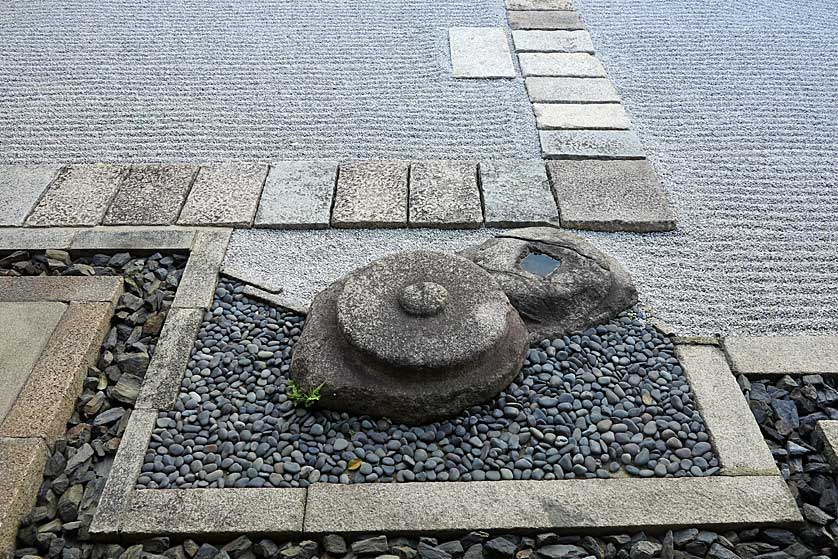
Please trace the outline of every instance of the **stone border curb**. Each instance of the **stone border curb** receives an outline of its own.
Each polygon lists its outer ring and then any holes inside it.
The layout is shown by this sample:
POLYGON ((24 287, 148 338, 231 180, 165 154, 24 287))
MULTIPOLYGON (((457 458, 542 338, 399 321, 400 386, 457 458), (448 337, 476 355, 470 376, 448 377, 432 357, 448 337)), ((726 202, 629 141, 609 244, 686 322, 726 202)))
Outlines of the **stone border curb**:
POLYGON ((598 531, 644 530, 664 527, 705 526, 716 529, 773 524, 791 524, 803 521, 785 482, 778 476, 735 477, 716 476, 703 478, 630 479, 445 483, 365 484, 352 485, 314 484, 308 490, 304 534, 386 532, 409 533, 443 533, 475 530, 527 530, 598 531))
POLYGON ((217 282, 218 272, 222 264, 233 229, 220 229, 218 230, 202 230, 195 233, 194 239, 188 261, 176 293, 172 308, 207 308, 211 305, 217 282))
POLYGON ((773 456, 764 441, 760 429, 736 380, 728 367, 723 354, 717 347, 705 345, 678 345, 675 351, 682 365, 686 377, 693 391, 697 406, 703 417, 721 464, 723 474, 730 476, 779 475, 773 456))
POLYGON ((22 276, 18 277, 0 277, 0 302, 26 302, 47 301, 70 302, 105 302, 115 305, 123 291, 123 281, 121 277, 92 276, 22 276))
POLYGON ((182 378, 190 357, 193 346, 203 319, 204 309, 185 309, 171 308, 168 313, 153 356, 145 375, 135 407, 138 410, 146 410, 171 409, 176 401, 182 378))
POLYGON ((737 374, 769 376, 792 374, 838 374, 838 335, 812 336, 729 336, 724 338, 723 345, 732 368, 737 374))
MULTIPOLYGON (((98 536, 118 534, 132 538, 154 535, 199 536, 216 530, 228 534, 251 532, 282 534, 360 533, 378 531, 409 533, 441 533, 479 529, 521 529, 602 530, 651 529, 672 525, 673 510, 678 510, 678 526, 697 525, 720 528, 748 525, 793 524, 803 521, 720 350, 713 346, 676 346, 723 468, 720 475, 701 478, 676 478, 539 481, 455 482, 341 485, 316 483, 306 489, 188 489, 166 490, 132 488, 143 462, 150 431, 141 431, 142 442, 116 456, 123 471, 134 473, 128 491, 124 479, 105 491, 109 497, 107 509, 96 517, 90 531, 98 536), (182 522, 173 523, 169 510, 181 510, 182 522), (515 502, 513 513, 508 506, 498 506, 498 502, 515 502), (284 492, 288 492, 279 508, 275 500, 284 492), (287 514, 279 518, 274 512, 281 507, 287 514), (224 522, 217 521, 218 511, 223 511, 224 522)), ((156 417, 156 409, 140 410, 151 417, 156 417)))
POLYGON ((825 456, 833 468, 838 468, 838 420, 821 420, 816 422, 816 435, 823 443, 823 451, 825 456))
POLYGON ((15 546, 18 527, 21 520, 34 506, 41 481, 41 475, 49 454, 45 441, 39 438, 0 438, 0 457, 2 457, 3 474, 0 478, 0 557, 12 556, 15 546))

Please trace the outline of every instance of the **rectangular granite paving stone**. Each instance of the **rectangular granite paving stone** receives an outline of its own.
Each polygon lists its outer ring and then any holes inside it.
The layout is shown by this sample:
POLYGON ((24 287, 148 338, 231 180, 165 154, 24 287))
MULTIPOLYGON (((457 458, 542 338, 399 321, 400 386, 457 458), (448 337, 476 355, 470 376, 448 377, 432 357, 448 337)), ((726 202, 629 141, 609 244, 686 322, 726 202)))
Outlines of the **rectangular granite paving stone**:
POLYGON ((572 0, 506 0, 506 6, 508 10, 573 10, 574 6, 572 0))
POLYGON ((539 135, 543 158, 548 159, 643 159, 645 155, 639 138, 633 130, 540 130, 539 135))
POLYGON ((0 250, 34 250, 57 249, 67 249, 78 232, 86 230, 79 228, 63 228, 59 227, 41 228, 25 228, 0 228, 0 250))
POLYGON ((284 161, 272 163, 262 194, 255 220, 255 227, 288 228, 325 228, 329 226, 331 209, 337 177, 338 161, 313 160, 311 161, 284 161))
POLYGON ((61 165, 0 165, 0 209, 0 226, 21 226, 48 186, 54 180, 61 168, 61 165))
POLYGON ((298 536, 302 533, 305 513, 306 489, 298 488, 226 488, 214 489, 139 490, 132 492, 128 507, 120 523, 120 534, 124 536, 167 536, 172 535, 202 538, 209 536, 218 537, 255 532, 273 537, 282 536, 298 536))
POLYGON ((193 229, 179 227, 135 226, 109 226, 80 230, 69 245, 72 250, 161 250, 182 251, 189 250, 192 246, 194 235, 193 229))
POLYGON ((549 183, 543 162, 536 160, 494 160, 479 163, 480 180, 483 196, 486 226, 513 227, 558 223, 558 210, 549 183))
POLYGON ((193 245, 172 304, 173 308, 208 308, 212 301, 216 287, 218 276, 232 231, 232 229, 210 229, 196 232, 194 238, 193 245))
POLYGON ((201 166, 178 219, 178 224, 193 225, 235 226, 249 227, 253 220, 268 170, 268 166, 264 164, 236 162, 229 162, 201 166))
POLYGON ((584 53, 522 53, 518 55, 522 73, 525 77, 536 76, 583 77, 603 78, 607 76, 605 69, 599 60, 590 54, 584 53))
POLYGON ((124 512, 127 509, 131 495, 141 470, 148 444, 158 416, 157 410, 149 410, 133 409, 115 457, 104 489, 96 510, 90 529, 91 534, 102 535, 116 535, 124 512))
POLYGON ((355 161, 341 164, 340 166, 331 221, 332 227, 403 227, 407 225, 408 187, 408 163, 404 161, 355 161))
MULTIPOLYGON (((34 367, 66 308, 65 304, 54 302, 0 302, 0 424, 2 422, 17 396, 27 381, 34 367)), ((0 298, 7 295, 6 287, 0 281, 0 298)))
POLYGON ((534 103, 542 102, 557 103, 619 103, 621 99, 616 89, 608 78, 540 77, 528 77, 525 81, 530 100, 534 103))
POLYGON ((0 277, 0 302, 29 301, 80 302, 107 302, 115 304, 119 297, 123 292, 123 281, 121 277, 93 276, 23 276, 19 277, 0 277))
POLYGON ((0 426, 0 437, 40 437, 50 445, 65 432, 66 424, 73 412, 75 402, 80 392, 88 367, 95 363, 102 340, 109 327, 114 307, 108 303, 71 303, 66 309, 23 388, 0 426))
POLYGON ((11 557, 14 552, 19 523, 35 504, 38 491, 41 484, 43 471, 49 452, 47 446, 43 440, 36 438, 8 438, 0 437, 0 456, 2 460, 3 474, 0 478, 0 557, 11 557))
POLYGON ((709 345, 677 345, 676 353, 692 390, 694 399, 707 427, 724 475, 778 475, 776 464, 744 396, 720 349, 709 345))
POLYGON ((534 52, 581 53, 594 54, 594 48, 589 32, 582 30, 571 31, 563 30, 554 30, 550 31, 540 30, 516 30, 512 33, 516 51, 520 53, 527 52, 534 52))
POLYGON ((483 221, 483 216, 477 178, 477 163, 472 161, 424 161, 411 164, 410 173, 410 186, 409 219, 411 227, 457 228, 479 228, 483 221))
POLYGON ((778 476, 712 476, 701 478, 602 479, 546 481, 455 482, 370 484, 347 485, 320 483, 309 486, 306 504, 305 530, 306 534, 394 532, 413 534, 464 532, 475 530, 643 530, 657 527, 669 529, 691 526, 705 526, 712 529, 802 522, 802 518, 784 481, 778 476))
POLYGON ((198 165, 182 164, 141 164, 132 166, 129 173, 122 182, 102 222, 107 225, 166 225, 175 223, 198 170, 198 165))
POLYGON ((452 75, 456 78, 515 78, 515 66, 512 62, 512 52, 506 39, 506 34, 502 27, 451 27, 448 31, 448 40, 451 50, 451 65, 452 75))
POLYGON ((452 67, 453 78, 514 78, 516 74, 506 34, 503 28, 497 27, 450 27, 449 32, 449 39, 452 67))
POLYGON ((154 353, 144 378, 136 404, 136 409, 172 409, 179 393, 180 385, 187 367, 193 346, 202 322, 204 313, 204 309, 184 309, 172 308, 168 313, 154 353))
POLYGON ((507 12, 510 28, 514 30, 579 30, 584 29, 584 25, 575 11, 511 10, 507 12))
POLYGON ((547 167, 558 204, 562 227, 603 231, 630 231, 635 232, 668 231, 675 228, 675 216, 654 170, 647 160, 624 161, 577 160, 549 161, 547 167))
POLYGON ((26 225, 36 227, 92 226, 100 223, 123 178, 127 175, 129 167, 111 164, 80 164, 66 166, 52 182, 26 221, 26 225))
POLYGON ((537 127, 542 130, 559 129, 571 129, 622 130, 631 128, 631 123, 621 104, 578 104, 534 103, 533 107, 536 117, 537 127))
POLYGON ((743 374, 780 375, 800 373, 807 374, 838 374, 838 336, 834 335, 814 336, 798 335, 796 336, 729 336, 724 339, 724 348, 735 372, 743 374))

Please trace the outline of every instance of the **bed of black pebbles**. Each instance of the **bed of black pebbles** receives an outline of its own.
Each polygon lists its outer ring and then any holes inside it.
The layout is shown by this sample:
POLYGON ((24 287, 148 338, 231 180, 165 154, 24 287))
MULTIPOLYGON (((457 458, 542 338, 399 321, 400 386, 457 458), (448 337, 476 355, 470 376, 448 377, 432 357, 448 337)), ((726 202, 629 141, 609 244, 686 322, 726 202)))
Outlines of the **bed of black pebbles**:
POLYGON ((522 371, 510 386, 492 401, 470 408, 456 418, 423 426, 392 425, 388 420, 295 406, 286 394, 291 355, 303 325, 303 318, 242 295, 243 285, 227 280, 220 282, 212 308, 206 313, 175 410, 160 413, 137 485, 142 488, 259 487, 304 487, 313 482, 344 483, 407 481, 462 481, 589 478, 628 474, 643 477, 712 475, 718 471, 718 462, 670 341, 631 311, 579 335, 544 341, 530 349, 522 371))
MULTIPOLYGON (((189 539, 178 542, 165 537, 150 538, 136 545, 88 542, 86 531, 132 405, 112 396, 118 373, 111 368, 104 390, 99 390, 103 367, 91 370, 64 441, 59 441, 47 466, 37 505, 20 528, 15 559, 63 558, 68 559, 334 559, 462 559, 701 559, 826 559, 838 555, 835 539, 838 534, 837 474, 826 461, 812 429, 817 419, 838 419, 838 393, 833 379, 813 376, 749 382, 743 376, 738 380, 806 520, 803 529, 749 529, 721 532, 688 528, 652 535, 643 532, 595 537, 543 533, 526 535, 473 532, 454 538, 415 537, 411 538, 372 534, 347 539, 331 534, 314 541, 282 541, 256 536, 241 536, 225 543, 201 543, 189 539), (69 473, 62 466, 86 444, 97 449, 69 473), (95 419, 114 407, 125 410, 116 424, 95 419), (88 414, 83 407, 100 391, 105 394, 101 409, 88 414), (78 490, 68 491, 81 483, 84 487, 77 506, 78 490)), ((0 259, 0 275, 37 275, 43 273, 78 273, 59 250, 54 252, 51 267, 42 254, 17 253, 0 259)), ((136 326, 123 319, 114 318, 118 342, 111 348, 107 339, 101 353, 104 358, 127 341, 136 326)), ((157 254, 148 259, 157 262, 174 278, 179 278, 184 259, 176 256, 170 265, 157 254)), ((128 291, 145 299, 148 269, 158 265, 153 263, 134 273, 133 282, 141 289, 128 291)), ((114 261, 97 272, 118 273, 137 259, 117 254, 114 261)), ((161 309, 168 308, 175 282, 168 279, 161 309)), ((150 356, 154 351, 154 335, 140 336, 150 356)), ((128 307, 120 310, 125 320, 131 314, 128 307)))

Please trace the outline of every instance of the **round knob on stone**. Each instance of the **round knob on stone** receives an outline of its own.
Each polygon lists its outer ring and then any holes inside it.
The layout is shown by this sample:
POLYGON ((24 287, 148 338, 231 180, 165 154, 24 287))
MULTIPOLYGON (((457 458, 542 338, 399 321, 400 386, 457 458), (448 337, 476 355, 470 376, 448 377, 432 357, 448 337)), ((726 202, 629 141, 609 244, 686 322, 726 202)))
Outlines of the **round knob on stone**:
POLYGON ((419 282, 405 286, 402 290, 399 296, 399 301, 400 305, 408 314, 416 316, 433 316, 439 314, 446 307, 448 300, 448 291, 442 285, 432 282, 419 282))

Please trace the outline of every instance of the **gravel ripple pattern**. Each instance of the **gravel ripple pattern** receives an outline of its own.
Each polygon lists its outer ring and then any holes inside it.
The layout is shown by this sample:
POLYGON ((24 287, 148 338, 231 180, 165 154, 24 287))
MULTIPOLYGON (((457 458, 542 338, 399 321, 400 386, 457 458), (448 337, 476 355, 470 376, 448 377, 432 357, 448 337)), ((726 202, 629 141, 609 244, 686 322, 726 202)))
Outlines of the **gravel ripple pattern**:
POLYGON ((0 3, 0 162, 289 160, 310 159, 435 159, 538 158, 540 154, 534 119, 522 80, 454 80, 451 76, 447 34, 449 26, 505 26, 504 6, 498 0, 405 1, 367 0, 263 0, 219 1, 59 0, 0 3))
POLYGON ((334 483, 588 478, 627 475, 646 477, 713 475, 720 469, 671 342, 632 311, 578 335, 545 341, 531 347, 520 375, 498 397, 482 405, 472 407, 453 419, 422 426, 396 425, 385 419, 294 406, 286 394, 291 354, 303 327, 304 318, 243 296, 241 283, 221 281, 196 341, 174 410, 160 412, 137 484, 141 488, 268 487, 304 487, 316 481, 334 483))

